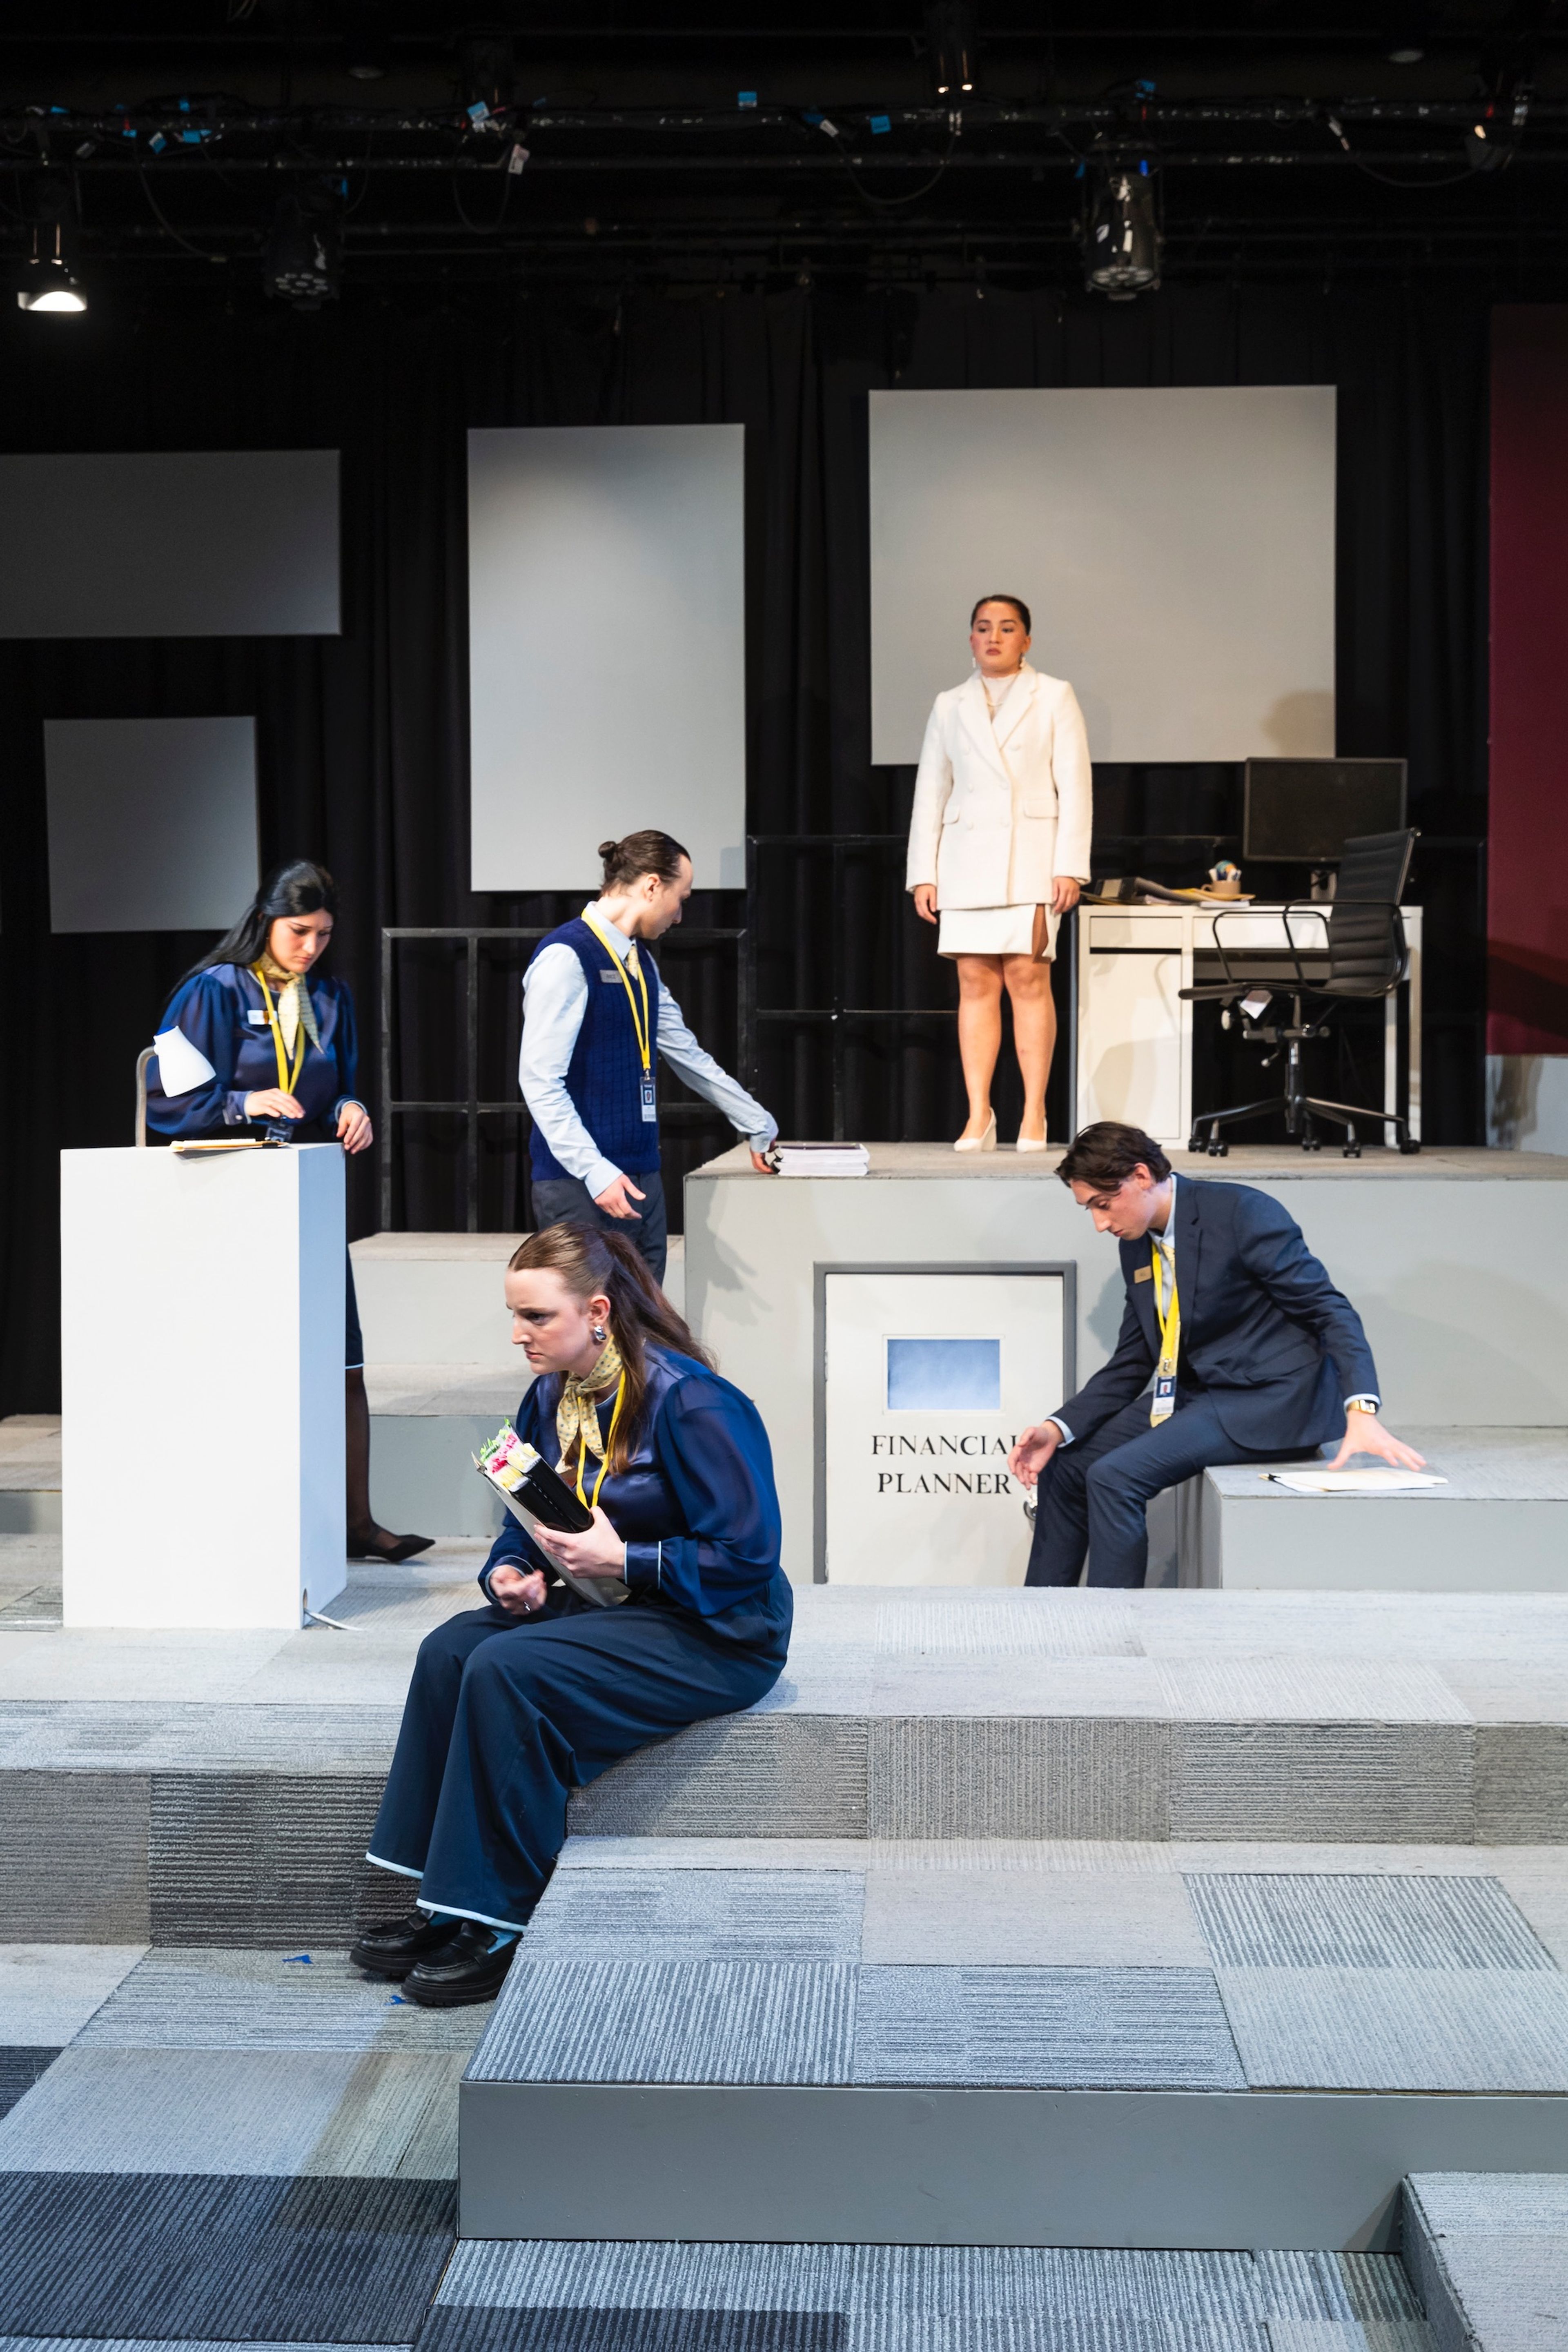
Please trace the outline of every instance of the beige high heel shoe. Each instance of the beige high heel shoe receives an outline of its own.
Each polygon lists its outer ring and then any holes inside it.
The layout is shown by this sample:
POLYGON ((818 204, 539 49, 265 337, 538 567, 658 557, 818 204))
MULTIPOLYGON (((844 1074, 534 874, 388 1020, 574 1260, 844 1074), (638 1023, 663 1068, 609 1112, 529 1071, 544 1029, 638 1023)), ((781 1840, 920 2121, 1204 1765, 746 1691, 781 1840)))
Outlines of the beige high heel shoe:
POLYGON ((1016 1150, 1020 1153, 1034 1153, 1042 1152, 1049 1148, 1048 1139, 1043 1136, 1039 1139, 1027 1138, 1020 1134, 1016 1142, 1016 1150))
POLYGON ((961 1136, 952 1146, 954 1151, 966 1152, 979 1151, 987 1152, 994 1151, 997 1145, 997 1128, 995 1115, 993 1111, 987 1127, 981 1136, 977 1138, 961 1136))

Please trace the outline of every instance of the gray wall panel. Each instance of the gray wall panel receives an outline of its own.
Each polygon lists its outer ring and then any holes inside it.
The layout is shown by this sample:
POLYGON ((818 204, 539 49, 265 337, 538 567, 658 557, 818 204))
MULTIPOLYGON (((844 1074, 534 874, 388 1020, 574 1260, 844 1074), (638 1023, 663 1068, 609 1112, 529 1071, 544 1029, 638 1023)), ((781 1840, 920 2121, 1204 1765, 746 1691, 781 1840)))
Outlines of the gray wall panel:
POLYGON ((968 614, 982 593, 1015 593, 1033 608, 1035 667, 1075 684, 1096 761, 1183 761, 1334 752, 1335 392, 1331 386, 890 392, 870 394, 873 761, 915 761, 934 695, 969 675, 968 614))
POLYGON ((255 720, 248 717, 46 720, 45 736, 52 931, 226 930, 256 888, 258 877, 255 720))
POLYGON ((338 454, 335 450, 0 455, 0 638, 240 636, 340 633, 338 454))
POLYGON ((469 432, 469 599, 473 887, 479 890, 590 889, 598 880, 597 842, 649 825, 662 827, 689 845, 699 887, 743 887, 745 740, 742 425, 488 429, 469 432))

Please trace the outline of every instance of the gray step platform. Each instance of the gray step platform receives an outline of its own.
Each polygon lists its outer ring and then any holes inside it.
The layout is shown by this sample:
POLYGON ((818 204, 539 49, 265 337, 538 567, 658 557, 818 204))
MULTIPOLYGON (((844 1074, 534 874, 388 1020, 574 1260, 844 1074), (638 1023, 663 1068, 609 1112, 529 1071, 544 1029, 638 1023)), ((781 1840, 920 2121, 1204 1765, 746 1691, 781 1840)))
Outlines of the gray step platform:
POLYGON ((1400 2179, 1408 2171, 1568 2170, 1568 1856, 1482 1857, 1463 1850, 1368 1868, 1354 1851, 1152 1854, 1147 1847, 971 1849, 852 1845, 809 1853, 757 1843, 708 1858, 698 1842, 572 1840, 527 1935, 460 2092, 461 2231, 466 2237, 848 2240, 904 2244, 1387 2248, 1398 2242, 1400 2179), (584 2181, 614 2182, 614 2195, 585 2200, 584 2181))
MULTIPOLYGON (((848 1591, 798 1592, 795 1643, 784 1678, 759 1708, 689 1729, 619 1764, 573 1801, 577 1832, 699 1838, 955 1840, 1273 1841, 1473 1846, 1568 1842, 1568 1601, 1553 1596, 1449 1597, 848 1591)), ((0 1906, 53 1937, 173 1942, 346 1940, 359 1905, 399 1904, 395 1886, 361 1864, 418 1641, 434 1623, 474 1603, 480 1544, 449 1546, 397 1571, 357 1566, 333 1609, 353 1633, 131 1634, 48 1630, 47 1538, 0 1538, 0 1906)))
POLYGON ((1014 2247, 949 2249, 824 2244, 783 2247, 762 2243, 605 2244, 559 2242, 460 2244, 437 2289, 434 2310, 419 2337, 420 2352, 468 2352, 472 2346, 625 2347, 625 2352, 1432 2352, 1432 2340, 1398 2258, 1280 2251, 1182 2253, 1014 2247))
POLYGON ((1233 1465, 1209 1471, 1185 1489, 1183 1580, 1212 1588, 1276 1591, 1377 1590, 1443 1592, 1568 1592, 1568 1429, 1401 1428, 1399 1432, 1447 1483, 1407 1495, 1298 1495, 1253 1465, 1233 1465))
POLYGON ((0 1535, 58 1535, 61 1528, 60 1419, 51 1415, 17 1414, 0 1419, 0 1535))
POLYGON ((1419 2174, 1405 2183, 1404 2244, 1405 2263, 1430 2325, 1436 2352, 1568 2352, 1568 2179, 1560 2171, 1551 2174, 1419 2174))

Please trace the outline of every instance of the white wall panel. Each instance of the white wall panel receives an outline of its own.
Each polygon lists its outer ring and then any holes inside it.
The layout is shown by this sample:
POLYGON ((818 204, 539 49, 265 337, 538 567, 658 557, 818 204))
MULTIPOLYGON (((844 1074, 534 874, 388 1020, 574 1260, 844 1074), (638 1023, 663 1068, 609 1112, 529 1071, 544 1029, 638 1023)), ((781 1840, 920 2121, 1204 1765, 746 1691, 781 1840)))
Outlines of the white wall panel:
POLYGON ((1335 392, 1331 386, 872 392, 869 397, 873 761, 915 761, 934 695, 969 675, 968 617, 976 598, 992 592, 1018 594, 1034 611, 1034 667, 1073 682, 1084 709, 1093 758, 1102 761, 1234 761, 1268 754, 1331 755, 1334 744, 1335 392))
POLYGON ((336 450, 101 453, 0 456, 0 638, 181 637, 339 634, 339 456, 336 450))
POLYGON ((249 716, 50 720, 44 722, 52 929, 56 933, 227 929, 257 887, 258 877, 255 721, 249 716))
POLYGON ((599 880, 598 841, 647 826, 664 828, 689 847, 699 887, 742 887, 745 754, 743 518, 743 426, 733 425, 477 429, 469 439, 469 607, 473 887, 485 890, 594 889, 599 880))

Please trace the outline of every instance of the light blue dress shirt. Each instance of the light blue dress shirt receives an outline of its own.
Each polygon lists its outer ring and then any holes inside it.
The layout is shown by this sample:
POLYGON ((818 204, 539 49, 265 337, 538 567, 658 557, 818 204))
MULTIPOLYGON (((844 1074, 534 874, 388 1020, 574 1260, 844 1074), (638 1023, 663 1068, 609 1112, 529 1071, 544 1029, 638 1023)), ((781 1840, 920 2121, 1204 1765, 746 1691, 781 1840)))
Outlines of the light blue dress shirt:
MULTIPOLYGON (((524 1021, 519 1074, 523 1098, 555 1159, 596 1198, 622 1172, 601 1153, 586 1130, 566 1089, 565 1078, 588 1000, 587 983, 578 955, 562 941, 546 947, 531 961, 524 977, 524 1021)), ((658 995, 657 1038, 658 1053, 687 1085, 721 1112, 756 1151, 765 1150, 777 1137, 777 1122, 699 1045, 651 961, 639 953, 638 963, 658 995)), ((625 963, 633 943, 595 901, 583 910, 599 928, 618 960, 625 963)))

